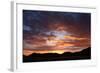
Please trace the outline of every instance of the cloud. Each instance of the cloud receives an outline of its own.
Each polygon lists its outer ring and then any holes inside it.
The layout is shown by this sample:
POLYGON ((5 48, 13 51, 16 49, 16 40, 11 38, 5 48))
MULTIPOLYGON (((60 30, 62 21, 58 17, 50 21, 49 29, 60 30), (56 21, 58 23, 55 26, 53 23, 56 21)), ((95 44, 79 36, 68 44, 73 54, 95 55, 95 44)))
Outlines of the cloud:
POLYGON ((23 29, 24 28, 25 29, 23 30, 30 31, 32 30, 30 26, 24 25, 23 29))
POLYGON ((57 12, 41 11, 36 11, 28 10, 24 10, 23 13, 23 28, 24 34, 23 39, 24 37, 23 42, 23 47, 25 52, 23 52, 28 54, 31 53, 53 53, 57 52, 55 53, 71 52, 75 52, 80 51, 88 47, 90 47, 90 13, 80 13, 64 12, 57 12))
POLYGON ((48 40, 48 39, 43 40, 45 41, 39 41, 44 38, 42 36, 40 39, 39 35, 37 38, 36 36, 34 40, 32 39, 28 39, 28 41, 31 41, 31 43, 27 42, 27 40, 24 40, 24 44, 23 42, 24 46, 24 48, 23 46, 24 50, 27 50, 28 52, 25 51, 24 54, 27 53, 27 54, 31 53, 29 54, 34 53, 55 53, 56 51, 56 53, 71 52, 77 52, 81 51, 86 48, 90 46, 90 45, 87 39, 89 38, 74 37, 76 36, 67 35, 67 36, 62 37, 65 39, 54 39, 58 37, 54 37, 48 40), (30 52, 31 51, 33 52, 30 52))

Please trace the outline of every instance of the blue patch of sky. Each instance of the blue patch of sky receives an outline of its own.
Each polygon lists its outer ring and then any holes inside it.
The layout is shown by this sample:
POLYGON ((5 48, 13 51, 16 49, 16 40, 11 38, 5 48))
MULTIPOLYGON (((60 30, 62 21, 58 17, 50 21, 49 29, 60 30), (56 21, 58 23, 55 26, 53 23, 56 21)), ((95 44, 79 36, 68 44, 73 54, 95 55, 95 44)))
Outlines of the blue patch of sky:
POLYGON ((24 25, 23 28, 25 31, 31 31, 32 30, 30 26, 24 25))

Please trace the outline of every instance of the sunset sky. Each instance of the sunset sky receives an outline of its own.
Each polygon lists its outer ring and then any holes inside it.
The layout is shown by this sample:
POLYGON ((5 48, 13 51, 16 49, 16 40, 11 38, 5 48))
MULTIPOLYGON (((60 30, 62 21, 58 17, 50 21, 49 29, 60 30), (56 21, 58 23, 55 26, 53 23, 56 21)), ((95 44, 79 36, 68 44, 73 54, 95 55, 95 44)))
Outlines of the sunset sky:
POLYGON ((79 52, 91 46, 90 42, 91 42, 90 30, 91 24, 91 14, 89 13, 83 13, 67 12, 61 12, 45 11, 41 11, 27 10, 23 10, 23 54, 27 56, 33 53, 41 53, 39 54, 48 53, 56 53, 61 54, 65 52, 70 52, 74 53, 75 52, 79 52))

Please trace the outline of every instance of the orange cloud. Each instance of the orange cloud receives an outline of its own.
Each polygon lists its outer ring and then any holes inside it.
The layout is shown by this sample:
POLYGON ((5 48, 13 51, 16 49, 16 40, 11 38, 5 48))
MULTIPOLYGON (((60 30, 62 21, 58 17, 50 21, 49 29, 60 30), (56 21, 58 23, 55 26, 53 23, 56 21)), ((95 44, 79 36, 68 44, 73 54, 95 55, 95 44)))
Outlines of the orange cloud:
POLYGON ((33 53, 38 53, 42 54, 47 53, 56 53, 61 54, 65 52, 76 52, 80 51, 85 47, 91 46, 89 45, 90 43, 88 39, 89 38, 82 38, 74 36, 68 35, 63 37, 64 39, 63 40, 59 39, 54 39, 57 37, 54 37, 50 36, 49 39, 44 40, 46 41, 46 42, 38 40, 34 40, 37 42, 33 42, 33 39, 32 42, 34 43, 29 44, 31 43, 25 43, 26 48, 25 46, 24 48, 23 54, 26 56, 28 56, 32 54, 33 53), (78 40, 78 42, 70 42, 72 41, 68 42, 64 41, 67 39, 72 40, 78 40), (77 48, 78 47, 80 48, 77 48), (74 49, 71 49, 72 48, 74 49))
POLYGON ((66 43, 58 43, 57 46, 58 47, 64 48, 65 47, 74 46, 74 44, 66 43))
POLYGON ((82 38, 71 36, 65 36, 63 37, 68 39, 75 40, 85 40, 87 38, 82 38))

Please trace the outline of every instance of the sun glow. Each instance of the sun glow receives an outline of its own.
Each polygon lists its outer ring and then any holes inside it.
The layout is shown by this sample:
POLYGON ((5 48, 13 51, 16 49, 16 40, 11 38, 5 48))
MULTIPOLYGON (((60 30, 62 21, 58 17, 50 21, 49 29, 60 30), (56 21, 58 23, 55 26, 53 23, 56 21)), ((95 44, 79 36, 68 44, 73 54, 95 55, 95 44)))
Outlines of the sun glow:
POLYGON ((49 53, 53 53, 62 54, 65 52, 61 50, 56 50, 54 51, 49 51, 49 53))
POLYGON ((25 56, 28 56, 32 54, 33 53, 44 54, 48 53, 52 53, 63 54, 64 52, 64 50, 57 50, 45 51, 40 51, 28 50, 24 50, 23 53, 25 56))
POLYGON ((34 52, 30 50, 23 50, 23 54, 26 56, 28 56, 34 52))

